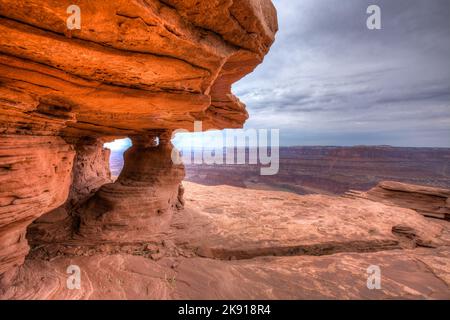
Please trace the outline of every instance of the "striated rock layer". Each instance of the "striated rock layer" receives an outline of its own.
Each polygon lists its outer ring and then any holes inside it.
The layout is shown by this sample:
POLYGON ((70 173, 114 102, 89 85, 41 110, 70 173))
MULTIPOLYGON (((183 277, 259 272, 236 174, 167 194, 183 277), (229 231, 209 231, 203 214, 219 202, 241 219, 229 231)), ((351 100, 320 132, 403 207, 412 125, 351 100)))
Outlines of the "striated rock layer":
POLYGON ((247 117, 244 105, 230 93, 231 84, 253 70, 262 60, 273 41, 277 26, 275 9, 269 0, 173 1, 130 1, 126 0, 98 1, 81 0, 77 2, 81 12, 81 30, 68 30, 66 22, 71 1, 12 1, 0 0, 0 64, 2 103, 0 119, 4 132, 61 133, 71 136, 88 135, 132 135, 155 129, 191 129, 194 119, 204 120, 204 127, 241 127, 247 117), (17 128, 25 123, 26 128, 17 128))
POLYGON ((412 209, 426 216, 448 220, 450 220, 450 190, 448 189, 414 185, 391 181, 385 181, 380 183, 374 188, 366 192, 362 192, 353 190, 347 193, 347 196, 355 198, 361 198, 383 203, 388 205, 412 209))
POLYGON ((168 232, 159 236, 157 243, 146 240, 141 243, 121 243, 94 245, 85 241, 74 240, 56 243, 36 243, 12 284, 0 297, 6 299, 271 299, 450 299, 450 222, 426 218, 413 210, 385 205, 374 201, 320 195, 302 196, 284 192, 251 190, 225 186, 208 187, 186 182, 185 211, 176 213, 168 232), (79 265, 81 273, 81 289, 71 289, 66 286, 68 265, 79 265), (381 271, 381 288, 373 291, 367 287, 369 266, 378 266, 381 271))
POLYGON ((80 223, 77 233, 85 238, 99 240, 122 241, 128 242, 141 241, 168 229, 172 219, 173 211, 182 208, 182 204, 179 199, 179 192, 180 184, 184 176, 184 165, 174 165, 171 158, 173 147, 168 137, 161 138, 157 146, 154 137, 141 138, 133 140, 133 146, 124 153, 125 165, 118 179, 113 183, 102 186, 99 191, 77 210, 80 216, 80 223))
POLYGON ((34 219, 64 203, 69 193, 70 181, 74 152, 73 148, 58 137, 50 137, 10 135, 6 136, 0 135, 0 281, 6 281, 7 276, 2 277, 1 275, 9 271, 13 272, 15 267, 22 264, 29 248, 25 236, 26 228, 34 219))
MULTIPOLYGON (((331 147, 322 146, 286 147, 281 146, 279 150, 279 172, 272 176, 260 176, 260 165, 223 165, 192 164, 186 166, 186 180, 202 184, 213 185, 229 185, 238 187, 260 189, 283 190, 301 194, 335 194, 340 195, 352 189, 357 190, 369 190, 382 181, 395 181, 418 185, 425 185, 450 189, 450 148, 417 148, 377 146, 331 147)), ((112 153, 112 170, 116 171, 121 162, 121 154, 119 158, 117 153, 112 153)))
POLYGON ((248 117, 245 107, 231 92, 231 85, 253 70, 263 59, 273 42, 277 27, 276 11, 270 0, 222 0, 208 1, 150 0, 76 1, 80 9, 81 29, 69 30, 67 26, 69 0, 0 0, 0 271, 0 280, 5 284, 11 279, 15 268, 22 263, 28 250, 25 234, 27 226, 41 215, 56 209, 46 221, 48 229, 29 234, 29 238, 51 239, 77 236, 102 240, 139 237, 139 229, 146 234, 163 230, 169 224, 174 208, 182 206, 180 183, 184 170, 169 163, 171 147, 167 141, 173 131, 179 129, 192 130, 194 121, 202 120, 204 129, 240 128, 248 117), (126 170, 116 183, 111 184, 107 162, 109 155, 102 147, 102 143, 124 136, 130 136, 136 144, 126 155, 126 170), (144 146, 140 143, 147 137, 160 137, 160 146, 144 146))

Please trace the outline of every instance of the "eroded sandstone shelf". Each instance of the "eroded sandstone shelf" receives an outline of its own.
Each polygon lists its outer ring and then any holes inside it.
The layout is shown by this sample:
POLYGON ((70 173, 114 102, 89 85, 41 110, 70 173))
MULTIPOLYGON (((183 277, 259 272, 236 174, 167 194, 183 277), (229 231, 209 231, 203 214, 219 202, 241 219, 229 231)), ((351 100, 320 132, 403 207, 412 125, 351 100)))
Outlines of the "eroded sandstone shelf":
MULTIPOLYGON (((16 280, 2 297, 11 299, 30 298, 53 299, 315 299, 421 299, 450 298, 450 224, 446 221, 426 218, 413 210, 390 206, 368 200, 325 196, 303 196, 282 192, 249 190, 225 186, 208 187, 186 182, 185 210, 177 213, 169 230, 153 239, 136 243, 89 243, 76 240, 41 242, 35 237, 32 251, 16 280), (66 269, 71 263, 81 267, 81 290, 68 290, 66 269), (382 290, 367 289, 367 268, 371 265, 379 266, 382 273, 382 290)), ((50 220, 44 216, 29 228, 37 230, 47 228, 50 220)), ((53 223, 64 218, 55 216, 53 223)))
POLYGON ((67 30, 67 9, 72 3, 68 1, 2 1, 0 3, 0 53, 1 95, 0 123, 5 134, 63 134, 69 136, 89 136, 141 134, 154 129, 192 129, 192 122, 197 119, 203 120, 205 128, 241 127, 247 116, 244 105, 231 94, 231 84, 253 70, 262 60, 273 41, 277 27, 275 10, 269 0, 209 1, 130 1, 122 0, 94 2, 87 0, 77 2, 81 11, 82 23, 81 30, 67 30))
POLYGON ((408 208, 412 209, 426 216, 442 219, 450 221, 450 190, 448 189, 413 185, 391 181, 385 181, 380 183, 375 187, 366 192, 351 190, 346 195, 351 198, 359 198, 366 199, 387 204, 392 206, 408 208))

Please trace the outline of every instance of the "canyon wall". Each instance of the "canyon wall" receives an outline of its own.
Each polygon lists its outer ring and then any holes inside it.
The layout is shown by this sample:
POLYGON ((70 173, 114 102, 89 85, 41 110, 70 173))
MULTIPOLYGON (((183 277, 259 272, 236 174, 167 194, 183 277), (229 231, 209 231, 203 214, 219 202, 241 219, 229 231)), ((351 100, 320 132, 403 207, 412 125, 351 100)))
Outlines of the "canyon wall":
MULTIPOLYGON (((183 202, 180 183, 184 174, 182 166, 172 165, 170 137, 173 131, 179 129, 192 130, 194 121, 202 120, 204 129, 241 128, 248 116, 244 106, 231 92, 231 85, 253 70, 263 59, 273 42, 277 27, 276 11, 270 0, 215 0, 211 1, 175 0, 153 0, 75 1, 80 9, 81 29, 70 30, 67 26, 69 0, 0 0, 0 280, 4 284, 13 276, 17 266, 21 265, 29 249, 25 235, 27 226, 40 216, 56 209, 66 211, 71 236, 82 236, 96 240, 132 240, 141 236, 140 232, 147 234, 160 232, 170 221, 172 211, 181 207, 183 202), (109 155, 102 147, 103 143, 121 137, 131 137, 134 146, 125 154, 125 169, 117 181, 112 184, 107 163, 109 155)), ((59 236, 57 228, 52 236, 59 236)))
MULTIPOLYGON (((376 186, 381 181, 396 181, 411 184, 450 189, 450 148, 415 148, 384 146, 365 146, 343 147, 311 146, 302 147, 279 147, 279 172, 272 176, 260 176, 260 165, 236 165, 218 164, 214 165, 200 164, 194 164, 186 165, 186 180, 202 184, 213 185, 227 185, 245 188, 280 190, 288 191, 303 195, 308 194, 327 194, 342 195, 351 189, 366 191, 376 186)), ((114 151, 112 155, 113 165, 111 170, 116 173, 122 161, 121 155, 114 151)))

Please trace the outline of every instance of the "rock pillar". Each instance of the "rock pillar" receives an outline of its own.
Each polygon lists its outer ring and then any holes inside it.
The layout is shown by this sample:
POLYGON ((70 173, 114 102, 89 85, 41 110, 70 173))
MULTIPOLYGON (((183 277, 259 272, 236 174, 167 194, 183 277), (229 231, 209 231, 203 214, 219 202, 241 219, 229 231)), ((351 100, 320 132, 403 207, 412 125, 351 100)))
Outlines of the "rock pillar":
POLYGON ((180 184, 184 176, 184 166, 180 164, 174 164, 172 160, 173 147, 170 141, 170 132, 164 132, 144 136, 132 137, 133 146, 124 153, 124 167, 118 179, 113 183, 102 186, 83 206, 79 208, 80 224, 78 232, 80 236, 102 241, 125 242, 138 242, 153 239, 157 234, 166 230, 171 223, 173 212, 180 207, 180 184))

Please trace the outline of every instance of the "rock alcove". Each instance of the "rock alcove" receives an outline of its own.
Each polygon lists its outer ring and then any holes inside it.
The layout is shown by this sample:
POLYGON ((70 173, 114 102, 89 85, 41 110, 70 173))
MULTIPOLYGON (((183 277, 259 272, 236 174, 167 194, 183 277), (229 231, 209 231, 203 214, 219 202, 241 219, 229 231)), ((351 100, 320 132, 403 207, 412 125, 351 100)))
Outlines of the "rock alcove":
POLYGON ((180 210, 183 204, 181 182, 184 175, 184 167, 171 162, 172 145, 170 139, 172 132, 178 129, 193 130, 194 121, 202 121, 204 130, 211 128, 241 128, 248 116, 244 106, 231 92, 231 85, 253 70, 263 59, 273 42, 277 27, 276 12, 270 0, 198 1, 185 0, 107 1, 76 1, 81 10, 81 30, 67 30, 67 10, 72 1, 14 1, 0 0, 0 139, 0 283, 6 287, 29 252, 29 241, 56 242, 62 239, 87 243, 115 241, 134 242, 157 236, 167 228, 175 211, 180 210), (127 136, 134 142, 124 155, 124 167, 117 180, 113 181, 109 168, 109 151, 103 147, 104 143, 127 136), (42 215, 46 228, 29 226, 42 215))

